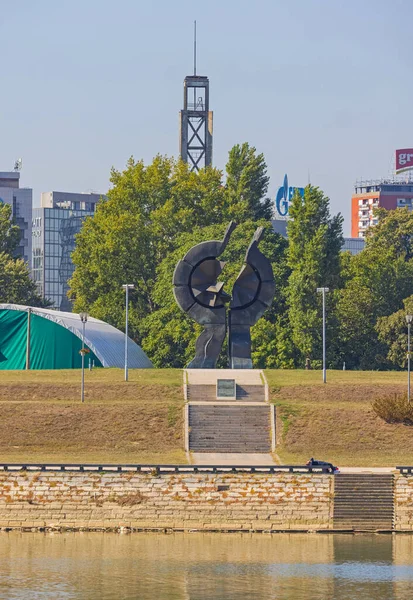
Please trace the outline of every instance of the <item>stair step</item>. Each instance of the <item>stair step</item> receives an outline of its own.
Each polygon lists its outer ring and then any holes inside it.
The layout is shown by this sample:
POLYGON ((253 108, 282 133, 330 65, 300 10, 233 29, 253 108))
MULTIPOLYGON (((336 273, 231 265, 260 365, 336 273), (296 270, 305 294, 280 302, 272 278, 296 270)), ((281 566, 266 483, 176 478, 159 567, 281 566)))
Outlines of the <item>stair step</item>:
POLYGON ((333 526, 338 529, 347 527, 353 529, 364 530, 393 529, 394 504, 393 479, 393 474, 339 474, 334 479, 334 499, 333 526))
POLYGON ((261 403, 257 406, 233 405, 227 406, 220 404, 203 405, 189 404, 188 410, 189 426, 189 450, 203 452, 251 453, 261 452, 265 453, 271 451, 270 421, 270 414, 271 406, 261 403))

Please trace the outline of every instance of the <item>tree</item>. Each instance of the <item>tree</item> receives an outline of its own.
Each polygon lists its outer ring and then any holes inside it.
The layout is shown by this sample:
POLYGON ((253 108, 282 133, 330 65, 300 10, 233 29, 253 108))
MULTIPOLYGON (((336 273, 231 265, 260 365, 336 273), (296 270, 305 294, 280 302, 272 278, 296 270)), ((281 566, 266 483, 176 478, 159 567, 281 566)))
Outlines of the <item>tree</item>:
MULTIPOLYGON (((195 340, 202 329, 179 309, 174 299, 171 282, 174 269, 177 263, 193 245, 207 239, 221 239, 224 233, 227 223, 203 228, 198 228, 192 232, 180 235, 178 239, 179 247, 162 261, 158 267, 153 297, 157 309, 145 318, 140 328, 143 334, 142 347, 157 367, 183 367, 194 355, 195 340)), ((286 279, 285 275, 286 265, 285 251, 287 243, 282 237, 274 233, 270 223, 265 221, 257 222, 248 221, 239 225, 232 234, 228 246, 220 259, 227 263, 219 279, 225 282, 225 289, 229 294, 240 271, 247 248, 258 225, 263 225, 266 229, 264 237, 260 244, 260 249, 271 260, 276 281, 276 296, 272 306, 252 329, 252 347, 254 364, 259 367, 276 365, 276 324, 278 315, 285 310, 285 300, 283 289, 286 279)), ((220 365, 226 366, 224 346, 221 358, 220 365)))
POLYGON ((123 327, 124 319, 123 282, 134 282, 136 291, 131 295, 131 329, 136 335, 138 322, 154 309, 152 294, 156 268, 164 256, 174 248, 174 239, 178 232, 191 230, 202 222, 206 224, 217 222, 225 213, 225 198, 221 183, 221 173, 215 169, 207 169, 198 174, 191 172, 184 162, 158 156, 147 168, 142 161, 129 160, 126 169, 121 173, 113 169, 111 176, 112 188, 108 193, 108 199, 98 204, 94 217, 87 218, 78 237, 73 259, 76 268, 72 278, 70 295, 75 301, 74 310, 79 311, 87 308, 93 315, 110 322, 118 327, 123 327))
POLYGON ((266 176, 267 168, 263 154, 256 154, 256 149, 247 143, 237 144, 231 149, 226 167, 227 178, 226 183, 226 191, 234 220, 241 223, 245 220, 257 221, 261 219, 270 220, 272 215, 273 201, 266 196, 270 177, 266 176))
POLYGON ((403 307, 403 301, 411 295, 413 287, 413 215, 405 208, 391 211, 380 209, 377 213, 379 224, 369 230, 365 249, 359 254, 351 258, 344 274, 345 284, 339 295, 337 310, 341 325, 340 330, 341 345, 346 362, 350 368, 373 369, 389 367, 388 358, 395 364, 392 350, 387 347, 392 344, 393 326, 399 317, 389 318, 388 322, 380 319, 397 313, 403 307))
POLYGON ((13 256, 17 247, 18 247, 20 239, 20 228, 12 221, 12 210, 11 205, 0 202, 0 252, 4 252, 9 255, 13 256))
POLYGON ((316 287, 330 287, 330 292, 327 297, 328 330, 333 340, 337 325, 334 314, 335 292, 341 285, 340 266, 340 252, 343 241, 342 230, 343 219, 341 215, 330 216, 328 199, 319 188, 308 185, 305 190, 303 199, 298 192, 293 197, 289 211, 291 218, 288 223, 289 246, 288 251, 288 265, 291 271, 289 278, 287 291, 288 307, 288 321, 291 332, 291 339, 298 352, 296 363, 303 366, 306 359, 312 360, 321 358, 321 336, 322 326, 321 299, 316 287))
POLYGON ((35 283, 30 277, 28 266, 23 259, 19 259, 14 257, 17 248, 20 240, 20 228, 12 221, 12 210, 10 205, 0 203, 0 303, 8 303, 23 304, 31 306, 46 306, 50 304, 38 295, 35 283))
POLYGON ((379 341, 386 345, 387 349, 387 353, 386 358, 393 367, 397 369, 401 369, 406 367, 407 359, 407 344, 408 346, 407 333, 406 314, 413 314, 413 295, 403 301, 404 308, 403 308, 388 316, 379 318, 376 324, 375 328, 377 332, 379 341))
MULTIPOLYGON (((237 172, 241 183, 237 189, 246 197, 240 201, 233 186, 223 185, 222 172, 217 169, 209 167, 196 173, 191 171, 187 163, 158 155, 148 167, 141 161, 129 160, 123 173, 112 169, 111 176, 112 189, 108 193, 108 198, 98 204, 95 215, 86 219, 76 240, 76 248, 72 256, 75 268, 71 281, 70 297, 74 300, 74 311, 87 310, 94 316, 123 329, 125 320, 123 283, 134 283, 135 289, 131 296, 131 309, 130 316, 131 334, 140 342, 142 335, 140 331, 142 320, 159 308, 154 297, 156 270, 162 260, 180 245, 179 236, 184 233, 190 233, 201 227, 206 228, 213 225, 226 227, 229 221, 237 216, 247 219, 259 212, 261 199, 267 188, 268 179, 265 175, 266 168, 262 155, 255 157, 255 150, 244 144, 243 157, 237 172)), ((230 156, 229 165, 233 165, 234 161, 230 156)))
POLYGON ((0 252, 0 303, 7 303, 20 304, 32 306, 43 306, 48 305, 48 302, 44 302, 37 292, 36 286, 30 275, 27 265, 23 259, 15 259, 5 252, 0 252))

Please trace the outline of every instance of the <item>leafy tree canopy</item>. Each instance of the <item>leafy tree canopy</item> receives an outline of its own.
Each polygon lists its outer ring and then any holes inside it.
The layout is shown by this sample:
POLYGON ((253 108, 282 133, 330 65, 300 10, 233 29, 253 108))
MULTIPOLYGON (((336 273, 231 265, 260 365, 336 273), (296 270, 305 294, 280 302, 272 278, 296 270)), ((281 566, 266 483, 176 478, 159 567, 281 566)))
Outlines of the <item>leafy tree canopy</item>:
POLYGON ((238 222, 250 219, 254 220, 271 219, 273 201, 266 196, 269 182, 269 178, 266 173, 267 169, 263 153, 257 156, 255 147, 250 147, 247 142, 241 145, 237 144, 231 149, 226 167, 227 176, 226 185, 226 191, 232 217, 238 222))
POLYGON ((407 350, 408 342, 406 316, 408 314, 413 314, 413 295, 403 301, 404 307, 388 316, 379 318, 375 327, 377 332, 379 341, 385 344, 388 351, 386 357, 390 364, 394 368, 405 368, 407 361, 407 350))
POLYGON ((299 353, 298 364, 303 366, 305 359, 313 359, 321 356, 320 348, 322 325, 321 298, 317 291, 317 287, 328 287, 330 292, 327 298, 329 329, 330 335, 335 329, 334 316, 335 290, 341 286, 340 267, 340 252, 343 241, 342 230, 343 219, 341 215, 330 217, 329 200, 319 188, 308 185, 302 198, 297 191, 291 202, 289 212, 291 218, 288 223, 288 265, 291 271, 288 283, 287 295, 288 301, 288 324, 292 341, 299 353))
POLYGON ((413 215, 406 209, 387 210, 378 210, 379 224, 369 230, 366 248, 347 262, 343 275, 346 283, 340 294, 338 305, 338 318, 341 324, 341 346, 348 367, 365 369, 386 368, 388 350, 386 346, 386 327, 390 326, 390 322, 380 321, 381 317, 386 317, 398 312, 403 307, 403 301, 413 293, 413 256, 412 251, 413 215))
POLYGON ((20 304, 32 306, 47 306, 49 303, 42 300, 38 294, 35 283, 30 277, 29 271, 27 265, 23 259, 15 259, 5 252, 0 252, 0 303, 7 303, 20 304))
POLYGON ((12 210, 10 205, 0 203, 0 303, 11 303, 35 306, 44 306, 50 304, 38 295, 35 283, 30 277, 28 266, 23 259, 15 258, 15 253, 20 241, 20 228, 13 222, 12 215, 12 210))
MULTIPOLYGON (((74 311, 88 310, 96 317, 109 322, 122 329, 125 321, 122 283, 134 283, 135 290, 131 297, 131 323, 137 324, 131 331, 139 340, 139 328, 138 323, 157 308, 154 290, 157 269, 162 260, 177 248, 179 234, 192 232, 197 228, 223 224, 223 228, 237 215, 244 220, 255 218, 260 209, 260 197, 266 190, 265 176, 266 166, 261 156, 256 158, 255 149, 248 149, 247 155, 237 167, 236 172, 245 195, 250 200, 243 204, 243 211, 239 210, 239 198, 233 194, 231 186, 223 184, 223 174, 216 168, 207 168, 195 174, 186 163, 158 155, 148 167, 141 161, 136 162, 131 158, 123 172, 112 170, 111 176, 112 188, 108 193, 108 198, 98 204, 95 216, 86 219, 76 241, 76 248, 72 256, 76 268, 71 281, 70 297, 75 300, 74 311)), ((228 165, 234 165, 231 156, 228 165)))
POLYGON ((13 256, 18 246, 20 238, 20 228, 12 221, 12 209, 10 205, 5 203, 0 203, 0 252, 4 252, 10 256, 13 256))

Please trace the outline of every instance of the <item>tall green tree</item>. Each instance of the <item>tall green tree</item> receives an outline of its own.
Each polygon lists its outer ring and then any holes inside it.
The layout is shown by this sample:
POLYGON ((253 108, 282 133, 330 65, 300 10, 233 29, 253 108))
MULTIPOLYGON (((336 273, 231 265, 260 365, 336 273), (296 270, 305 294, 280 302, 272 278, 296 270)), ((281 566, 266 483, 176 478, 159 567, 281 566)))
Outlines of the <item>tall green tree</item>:
POLYGON ((289 239, 288 258, 288 265, 291 271, 289 278, 287 291, 288 305, 288 323, 292 342, 298 353, 296 365, 302 367, 307 359, 321 359, 321 335, 322 327, 321 296, 316 291, 318 287, 330 287, 330 292, 327 297, 328 330, 332 339, 337 328, 334 315, 335 291, 341 286, 340 265, 340 252, 343 241, 342 230, 343 219, 341 215, 330 216, 329 200, 319 188, 308 185, 302 198, 297 192, 293 198, 289 210, 288 235, 289 239))
POLYGON ((403 307, 403 301, 413 293, 413 215, 405 208, 391 211, 380 209, 377 213, 379 220, 378 225, 370 229, 366 241, 366 248, 360 253, 349 260, 343 273, 345 284, 339 295, 337 313, 340 324, 340 341, 344 359, 350 368, 370 369, 385 368, 389 366, 389 350, 387 343, 392 344, 390 331, 400 315, 389 318, 393 314, 397 315, 399 310, 403 307), (381 321, 381 317, 389 317, 388 321, 381 321))
POLYGON ((191 172, 185 163, 157 155, 152 164, 145 166, 143 162, 130 159, 124 172, 113 170, 111 176, 112 188, 108 193, 108 199, 98 204, 95 215, 85 220, 82 230, 78 235, 73 260, 76 268, 72 278, 70 296, 75 299, 74 310, 88 309, 95 316, 108 321, 119 327, 124 327, 124 307, 122 283, 135 283, 135 291, 131 298, 131 322, 138 321, 155 309, 152 297, 156 268, 166 254, 174 248, 174 237, 181 231, 189 231, 203 222, 207 224, 218 222, 225 213, 226 200, 221 184, 221 173, 215 169, 207 169, 198 174, 191 172))
POLYGON ((408 339, 406 317, 407 314, 413 314, 413 295, 403 301, 403 308, 386 317, 380 317, 377 322, 375 327, 379 341, 386 346, 387 351, 386 358, 389 364, 392 368, 401 369, 406 367, 407 359, 407 353, 408 339))
POLYGON ((20 238, 20 229, 14 222, 12 218, 12 210, 11 205, 0 202, 0 252, 4 252, 9 255, 13 256, 18 246, 20 238))
POLYGON ((226 191, 228 198, 232 217, 238 222, 249 220, 257 221, 261 219, 271 220, 273 205, 272 199, 266 197, 269 181, 267 174, 267 166, 263 154, 257 154, 257 150, 246 143, 236 145, 231 149, 226 167, 227 178, 226 183, 226 191))
POLYGON ((49 302, 45 301, 38 295, 36 286, 30 275, 27 265, 23 259, 15 259, 5 252, 0 252, 0 303, 5 303, 20 304, 37 307, 48 306, 49 302))
POLYGON ((37 292, 36 286, 34 282, 30 277, 28 266, 23 259, 16 258, 15 255, 20 239, 20 229, 14 222, 12 218, 12 210, 10 205, 6 204, 0 203, 0 303, 6 303, 23 304, 33 306, 41 306, 48 305, 48 302, 44 302, 37 292))
MULTIPOLYGON (((197 228, 220 224, 225 228, 230 220, 240 216, 241 220, 251 219, 257 213, 261 198, 268 185, 262 156, 255 157, 255 149, 251 149, 240 166, 239 175, 243 183, 238 190, 244 194, 245 200, 234 193, 234 188, 224 184, 222 172, 214 168, 203 169, 198 173, 192 172, 186 163, 158 155, 149 166, 130 158, 123 173, 113 169, 111 173, 112 188, 108 192, 107 199, 99 203, 94 216, 86 219, 76 241, 76 248, 72 256, 75 268, 71 283, 70 297, 74 300, 74 310, 78 311, 88 309, 92 315, 109 322, 122 329, 125 321, 123 283, 134 283, 136 289, 131 296, 131 309, 130 318, 132 334, 140 341, 139 323, 157 308, 154 292, 157 266, 180 244, 177 240, 180 234, 193 232, 197 228)), ((234 164, 230 157, 229 164, 234 164)))

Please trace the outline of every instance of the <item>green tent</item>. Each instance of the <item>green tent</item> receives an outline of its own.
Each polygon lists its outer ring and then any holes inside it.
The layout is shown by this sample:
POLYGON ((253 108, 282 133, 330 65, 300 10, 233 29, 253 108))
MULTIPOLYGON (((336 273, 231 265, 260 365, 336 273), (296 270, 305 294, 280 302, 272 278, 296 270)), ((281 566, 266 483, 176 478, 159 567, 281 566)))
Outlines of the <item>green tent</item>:
MULTIPOLYGON (((30 369, 61 369, 80 368, 83 330, 79 315, 46 309, 32 308, 23 306, 0 304, 0 370, 25 369, 28 344, 28 333, 30 332, 29 355, 30 369)), ((124 353, 125 337, 122 332, 102 321, 89 317, 85 327, 84 343, 89 352, 86 356, 86 365, 89 359, 98 367, 122 367, 124 362, 124 353)), ((128 338, 129 367, 134 368, 151 368, 152 364, 138 345, 128 338)))

